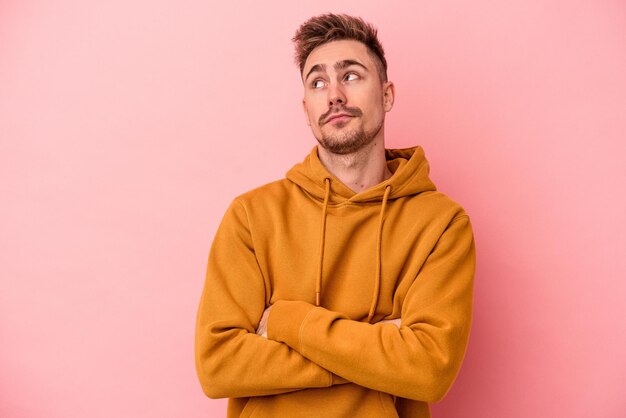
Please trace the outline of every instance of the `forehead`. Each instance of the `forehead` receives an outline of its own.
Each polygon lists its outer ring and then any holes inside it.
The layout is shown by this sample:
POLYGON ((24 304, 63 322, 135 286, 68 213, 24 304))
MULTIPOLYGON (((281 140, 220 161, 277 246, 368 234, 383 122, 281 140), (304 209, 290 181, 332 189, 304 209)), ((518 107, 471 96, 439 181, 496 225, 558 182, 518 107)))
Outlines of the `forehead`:
POLYGON ((366 46, 361 42, 353 40, 336 40, 324 44, 315 48, 308 56, 303 69, 303 74, 307 74, 308 70, 313 66, 317 64, 326 64, 330 68, 335 62, 347 59, 354 59, 361 62, 369 67, 371 62, 366 46))

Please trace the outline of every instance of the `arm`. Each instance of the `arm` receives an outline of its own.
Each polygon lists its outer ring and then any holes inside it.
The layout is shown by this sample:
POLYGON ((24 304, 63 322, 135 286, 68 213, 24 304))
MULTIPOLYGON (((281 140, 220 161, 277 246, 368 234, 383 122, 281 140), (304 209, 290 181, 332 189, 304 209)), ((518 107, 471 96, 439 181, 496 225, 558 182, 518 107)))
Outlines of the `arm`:
POLYGON ((454 219, 443 233, 407 293, 402 306, 400 329, 391 324, 372 324, 351 320, 343 314, 312 305, 303 301, 277 301, 269 312, 267 338, 285 343, 316 363, 356 384, 405 398, 430 402, 437 402, 447 393, 460 368, 469 337, 472 309, 473 280, 475 268, 475 245, 469 217, 462 215, 454 219))
MULTIPOLYGON (((258 327, 256 331, 256 334, 267 338, 267 320, 271 309, 273 305, 271 305, 265 309, 262 316, 258 327)), ((398 329, 401 325, 401 318, 395 319, 389 319, 378 321, 378 323, 390 323, 394 324, 398 329)))
POLYGON ((214 237, 209 256, 206 278, 197 314, 194 351, 197 374, 205 394, 212 398, 259 396, 290 392, 306 388, 326 387, 346 382, 342 379, 333 380, 333 374, 282 343, 270 340, 255 334, 255 329, 265 308, 265 286, 255 255, 245 209, 241 203, 235 199, 228 208, 214 237))

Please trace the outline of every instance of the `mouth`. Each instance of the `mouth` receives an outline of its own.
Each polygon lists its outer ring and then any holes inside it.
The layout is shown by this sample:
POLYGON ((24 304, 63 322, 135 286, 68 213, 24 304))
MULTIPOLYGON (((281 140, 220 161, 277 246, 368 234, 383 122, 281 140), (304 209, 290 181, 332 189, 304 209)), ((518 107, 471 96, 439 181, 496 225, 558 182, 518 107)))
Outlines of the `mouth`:
POLYGON ((332 117, 326 122, 329 123, 338 123, 350 120, 353 117, 349 115, 338 115, 333 117, 332 117))
POLYGON ((344 112, 343 112, 331 115, 326 119, 325 123, 331 123, 329 122, 338 123, 348 121, 349 119, 353 117, 354 116, 344 112))

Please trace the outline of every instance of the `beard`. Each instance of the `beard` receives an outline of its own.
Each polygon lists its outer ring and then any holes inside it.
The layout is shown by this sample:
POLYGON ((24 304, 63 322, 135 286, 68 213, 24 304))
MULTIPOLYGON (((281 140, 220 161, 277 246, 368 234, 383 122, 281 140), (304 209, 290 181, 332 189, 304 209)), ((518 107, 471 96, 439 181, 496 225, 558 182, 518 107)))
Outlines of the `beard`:
MULTIPOLYGON (((334 154, 342 155, 355 153, 372 143, 380 131, 383 125, 383 120, 373 130, 366 132, 361 124, 356 129, 340 128, 336 128, 332 134, 328 134, 322 131, 321 138, 317 138, 319 144, 328 151, 334 154)), ((350 120, 346 123, 350 123, 350 120)))

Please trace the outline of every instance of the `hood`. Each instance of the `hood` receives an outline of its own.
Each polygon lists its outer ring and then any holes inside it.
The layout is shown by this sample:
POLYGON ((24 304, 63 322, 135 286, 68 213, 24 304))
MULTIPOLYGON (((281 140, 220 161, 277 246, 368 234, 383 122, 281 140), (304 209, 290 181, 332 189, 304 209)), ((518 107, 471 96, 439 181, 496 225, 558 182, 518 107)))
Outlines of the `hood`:
POLYGON ((316 306, 320 306, 325 238, 327 210, 329 203, 336 204, 346 201, 357 202, 381 202, 379 221, 377 230, 376 271, 374 275, 375 285, 367 321, 370 322, 374 315, 377 305, 381 279, 381 242, 383 223, 387 201, 406 196, 418 194, 425 191, 435 191, 436 187, 429 177, 429 165, 421 146, 415 146, 407 148, 385 149, 385 155, 388 168, 393 174, 390 178, 361 192, 355 193, 326 169, 319 159, 318 150, 319 145, 317 143, 303 161, 293 166, 286 174, 286 178, 296 184, 322 203, 322 209, 320 213, 320 232, 315 296, 316 306))

